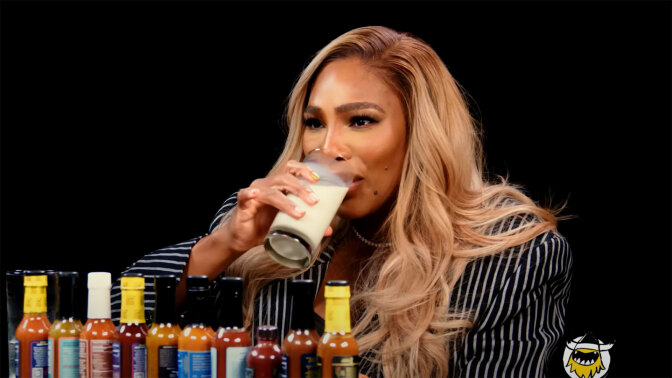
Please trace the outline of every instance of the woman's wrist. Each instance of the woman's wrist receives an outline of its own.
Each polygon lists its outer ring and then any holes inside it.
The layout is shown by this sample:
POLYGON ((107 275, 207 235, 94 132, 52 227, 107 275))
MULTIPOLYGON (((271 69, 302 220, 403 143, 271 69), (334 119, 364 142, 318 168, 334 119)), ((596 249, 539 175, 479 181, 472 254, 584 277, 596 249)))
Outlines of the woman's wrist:
POLYGON ((211 280, 216 277, 236 260, 242 253, 231 248, 231 243, 226 241, 229 240, 226 229, 223 227, 216 230, 212 233, 204 237, 197 242, 192 249, 187 267, 187 275, 207 275, 211 280))

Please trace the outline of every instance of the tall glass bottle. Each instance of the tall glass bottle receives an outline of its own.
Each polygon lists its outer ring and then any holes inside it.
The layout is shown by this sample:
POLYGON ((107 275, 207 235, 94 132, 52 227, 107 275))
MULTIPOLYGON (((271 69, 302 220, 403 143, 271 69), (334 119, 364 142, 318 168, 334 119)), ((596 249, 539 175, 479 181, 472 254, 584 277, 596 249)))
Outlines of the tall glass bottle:
POLYGON ((81 321, 75 316, 75 295, 78 284, 78 272, 58 272, 55 280, 58 306, 54 321, 49 331, 49 378, 70 377, 77 377, 79 373, 79 338, 83 327, 81 321))
POLYGON ((357 378, 359 367, 358 345, 351 332, 349 299, 350 295, 349 285, 347 281, 328 281, 325 286, 325 326, 324 333, 318 346, 318 365, 321 370, 321 378, 333 377, 357 378))
POLYGON ((213 361, 213 374, 220 378, 234 378, 245 377, 247 355, 252 344, 249 334, 244 328, 243 323, 242 308, 243 286, 242 277, 223 277, 218 280, 220 294, 219 299, 219 306, 225 309, 221 318, 211 350, 213 361))
POLYGON ((19 345, 19 364, 18 377, 48 377, 48 333, 51 325, 47 316, 47 276, 45 271, 24 271, 24 315, 15 332, 19 345))
POLYGON ((147 367, 148 377, 175 378, 178 376, 177 356, 178 352, 178 338, 181 330, 177 322, 175 306, 175 293, 177 282, 175 275, 159 275, 154 277, 155 303, 153 319, 153 323, 146 337, 147 353, 147 367))
POLYGON ((318 376, 318 371, 316 363, 316 358, 317 346, 319 342, 319 336, 315 328, 313 305, 314 294, 314 285, 312 280, 292 280, 289 285, 292 300, 291 311, 291 322, 290 331, 286 336, 282 344, 282 368, 281 377, 286 378, 312 378, 318 376))
POLYGON ((247 358, 246 378, 274 378, 279 377, 281 368, 282 353, 278 341, 278 330, 276 326, 271 325, 259 326, 257 332, 257 342, 255 346, 251 348, 247 358))
POLYGON ((24 285, 24 279, 22 270, 6 271, 6 287, 7 309, 7 334, 8 352, 7 361, 9 378, 15 378, 18 376, 19 364, 19 344, 16 338, 15 333, 17 327, 23 317, 24 285))
POLYGON ((80 378, 113 378, 120 377, 120 348, 118 332, 111 318, 111 304, 110 300, 111 276, 110 272, 89 272, 87 278, 88 295, 87 320, 80 335, 80 348, 79 352, 80 362, 79 366, 80 372, 80 378))
POLYGON ((121 350, 121 377, 145 378, 147 374, 146 368, 147 364, 146 355, 146 340, 147 330, 144 307, 144 299, 145 279, 140 273, 125 273, 121 278, 120 286, 121 292, 121 302, 120 323, 118 331, 121 350))
POLYGON ((188 311, 185 327, 178 338, 178 378, 198 378, 211 376, 211 347, 214 336, 214 332, 208 324, 209 314, 212 310, 209 305, 210 299, 210 288, 208 277, 204 275, 188 276, 186 284, 187 292, 186 300, 188 311))

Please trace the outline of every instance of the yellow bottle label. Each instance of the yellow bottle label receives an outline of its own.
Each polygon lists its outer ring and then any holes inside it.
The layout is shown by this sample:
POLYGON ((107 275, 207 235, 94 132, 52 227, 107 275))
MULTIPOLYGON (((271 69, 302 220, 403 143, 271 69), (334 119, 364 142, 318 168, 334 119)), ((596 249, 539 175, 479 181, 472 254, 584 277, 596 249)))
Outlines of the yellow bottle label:
POLYGON ((349 298, 328 298, 327 296, 325 306, 325 332, 338 332, 351 333, 349 298))
POLYGON ((120 286, 121 290, 121 306, 120 323, 145 323, 144 304, 144 293, 145 281, 144 277, 122 277, 120 286))
POLYGON ((47 309, 46 302, 47 275, 41 275, 39 276, 24 276, 24 313, 32 313, 37 314, 42 313, 46 313, 47 309))
POLYGON ((145 323, 144 302, 144 294, 143 290, 122 290, 121 297, 121 310, 120 323, 145 323))

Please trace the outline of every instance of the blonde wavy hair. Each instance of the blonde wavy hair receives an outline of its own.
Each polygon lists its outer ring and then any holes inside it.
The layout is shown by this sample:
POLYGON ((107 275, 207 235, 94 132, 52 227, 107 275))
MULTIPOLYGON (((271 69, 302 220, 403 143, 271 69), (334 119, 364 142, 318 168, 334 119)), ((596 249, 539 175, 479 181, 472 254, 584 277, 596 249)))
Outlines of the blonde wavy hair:
MULTIPOLYGON (((554 211, 539 207, 518 188, 502 179, 492 184, 484 176, 479 127, 470 114, 461 88, 433 49, 418 37, 379 26, 356 28, 338 37, 318 52, 299 77, 291 93, 287 108, 288 136, 284 150, 270 172, 280 169, 289 160, 302 158, 302 118, 312 85, 321 68, 333 60, 354 56, 374 69, 398 95, 405 110, 408 144, 396 200, 378 236, 390 240, 392 247, 375 251, 358 278, 351 302, 355 320, 353 330, 360 348, 370 360, 381 363, 384 376, 413 377, 447 376, 449 372, 450 341, 460 337, 472 324, 469 314, 455 312, 450 302, 451 292, 469 261, 520 245, 549 230, 555 230, 557 221, 554 211), (513 217, 522 220, 519 226, 507 232, 491 234, 489 230, 513 217)), ((227 270, 227 274, 241 276, 246 282, 244 309, 246 328, 252 324, 255 297, 261 288, 273 280, 293 277, 302 272, 279 266, 266 255, 261 245, 247 252, 227 270)), ((340 221, 333 238, 343 234, 348 221, 340 221)), ((324 238, 323 249, 331 239, 324 238)))

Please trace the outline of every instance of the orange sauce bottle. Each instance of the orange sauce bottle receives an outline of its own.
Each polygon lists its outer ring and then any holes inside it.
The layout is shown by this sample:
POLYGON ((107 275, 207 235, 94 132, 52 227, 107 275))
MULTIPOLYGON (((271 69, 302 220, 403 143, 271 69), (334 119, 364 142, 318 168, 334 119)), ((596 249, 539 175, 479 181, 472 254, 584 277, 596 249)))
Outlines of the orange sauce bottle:
POLYGON ((294 280, 289 282, 289 287, 292 298, 291 322, 290 331, 286 336, 282 345, 282 366, 281 377, 286 378, 312 378, 318 376, 317 359, 316 354, 319 341, 319 336, 315 329, 314 310, 313 312, 314 285, 312 280, 294 280))
POLYGON ((147 331, 144 308, 144 297, 145 279, 140 273, 126 273, 121 278, 120 288, 121 290, 121 302, 120 325, 118 330, 121 353, 121 377, 145 378, 147 375, 146 346, 145 342, 147 331))
POLYGON ((58 309, 53 323, 49 331, 49 378, 72 377, 76 377, 79 373, 79 337, 83 327, 81 321, 75 316, 75 294, 77 286, 78 276, 78 272, 57 272, 55 283, 57 287, 58 309))
POLYGON ((333 377, 357 378, 359 369, 358 345, 351 332, 349 299, 350 295, 349 285, 347 281, 328 281, 325 286, 325 330, 318 346, 318 365, 321 370, 321 378, 333 377))
POLYGON ((47 276, 45 271, 24 271, 24 314, 15 332, 15 336, 19 345, 19 377, 48 377, 48 335, 50 324, 47 315, 47 276))
POLYGON ((241 277, 223 277, 218 280, 220 308, 225 309, 219 322, 219 326, 215 336, 211 350, 211 355, 213 359, 213 375, 219 378, 231 378, 244 377, 246 369, 246 358, 252 344, 249 333, 244 329, 242 311, 243 283, 241 277))
POLYGON ((111 287, 111 274, 107 272, 89 272, 87 278, 88 295, 87 320, 80 335, 79 364, 80 378, 115 378, 120 377, 120 348, 118 331, 111 319, 110 291, 111 287))
POLYGON ((247 358, 246 378, 272 378, 279 377, 281 367, 282 355, 278 341, 278 330, 276 326, 268 325, 258 327, 257 332, 257 342, 255 346, 251 348, 247 358))
POLYGON ((146 337, 147 353, 147 369, 148 377, 174 378, 178 376, 177 356, 178 352, 178 338, 181 330, 177 322, 175 307, 175 292, 177 283, 175 275, 159 275, 154 277, 155 304, 153 318, 153 323, 146 337))
POLYGON ((188 276, 186 284, 187 292, 186 304, 188 309, 186 325, 178 338, 178 378, 202 378, 211 377, 211 347, 215 333, 207 323, 208 315, 212 310, 210 305, 209 284, 208 277, 204 275, 188 276))

